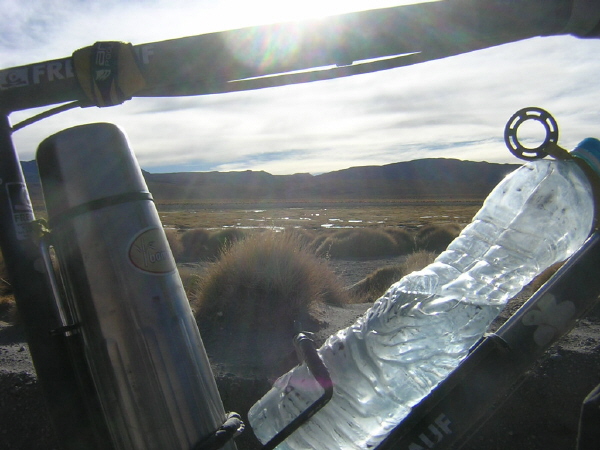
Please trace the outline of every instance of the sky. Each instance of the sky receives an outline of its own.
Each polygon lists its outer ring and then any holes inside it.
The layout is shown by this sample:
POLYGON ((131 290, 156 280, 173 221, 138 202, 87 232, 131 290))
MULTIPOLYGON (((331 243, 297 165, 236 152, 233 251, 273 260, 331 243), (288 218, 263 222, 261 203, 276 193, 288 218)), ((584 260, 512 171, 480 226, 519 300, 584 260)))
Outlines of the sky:
MULTIPOLYGON (((555 117, 560 129, 559 145, 570 150, 585 137, 600 137, 600 82, 600 41, 561 36, 530 39, 427 63, 341 79, 235 93, 180 98, 135 98, 117 107, 73 109, 14 132, 14 141, 21 160, 32 160, 41 140, 68 127, 95 122, 113 122, 124 130, 143 169, 154 172, 263 170, 272 174, 323 173, 355 166, 376 165, 434 157, 505 163, 520 163, 504 146, 503 134, 506 121, 519 109, 530 106, 543 107, 555 117)), ((83 0, 3 0, 0 18, 0 69, 70 56, 75 50, 103 40, 119 40, 139 44, 242 27, 410 3, 397 0, 306 0, 297 3, 280 0, 130 0, 87 1, 83 0)), ((529 122, 522 131, 522 138, 540 139, 541 127, 529 122)), ((13 125, 47 108, 15 112, 9 117, 13 125)))

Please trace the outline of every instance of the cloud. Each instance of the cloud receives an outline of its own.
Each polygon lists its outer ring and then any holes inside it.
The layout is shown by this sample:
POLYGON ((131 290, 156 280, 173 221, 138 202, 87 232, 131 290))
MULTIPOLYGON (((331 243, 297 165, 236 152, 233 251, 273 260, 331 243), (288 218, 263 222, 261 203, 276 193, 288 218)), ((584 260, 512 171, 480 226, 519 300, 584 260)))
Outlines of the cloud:
MULTIPOLYGON (((121 106, 105 109, 93 108, 71 111, 35 124, 14 134, 21 159, 32 159, 37 145, 45 137, 67 127, 89 122, 108 121, 123 127, 142 166, 154 171, 170 170, 175 167, 194 167, 198 170, 265 170, 273 173, 318 172, 340 169, 354 165, 382 164, 425 157, 452 157, 481 161, 518 162, 504 147, 502 137, 505 123, 514 112, 526 106, 544 107, 554 115, 560 126, 559 144, 570 149, 585 137, 598 135, 599 112, 596 103, 600 88, 595 81, 600 69, 600 63, 595 56, 600 52, 600 41, 563 36, 531 39, 454 57, 383 72, 327 81, 255 91, 182 98, 137 98, 121 106)), ((0 18, 0 59, 5 67, 65 56, 95 41, 120 39, 140 43, 200 33, 236 23, 223 9, 237 4, 241 13, 249 8, 233 1, 168 2, 158 1, 103 2, 55 1, 50 9, 40 0, 28 2, 8 2, 6 18, 0 18)), ((10 120, 14 123, 39 111, 13 113, 10 120)))

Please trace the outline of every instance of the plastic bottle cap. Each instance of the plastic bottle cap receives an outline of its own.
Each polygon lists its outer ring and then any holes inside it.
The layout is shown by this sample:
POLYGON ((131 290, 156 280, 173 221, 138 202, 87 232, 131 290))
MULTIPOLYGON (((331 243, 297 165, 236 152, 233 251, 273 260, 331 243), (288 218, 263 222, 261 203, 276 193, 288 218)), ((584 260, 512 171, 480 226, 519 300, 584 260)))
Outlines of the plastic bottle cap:
POLYGON ((585 138, 571 153, 572 156, 585 162, 595 173, 600 178, 600 140, 593 138, 585 138))

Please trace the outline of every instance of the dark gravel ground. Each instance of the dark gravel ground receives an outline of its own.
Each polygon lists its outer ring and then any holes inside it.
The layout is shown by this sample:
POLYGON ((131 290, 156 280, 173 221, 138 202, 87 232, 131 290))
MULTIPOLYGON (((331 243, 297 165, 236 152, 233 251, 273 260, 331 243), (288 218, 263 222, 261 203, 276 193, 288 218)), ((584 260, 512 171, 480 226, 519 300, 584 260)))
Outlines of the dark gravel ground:
MULTIPOLYGON (((463 448, 469 450, 562 450, 575 449, 578 419, 582 400, 600 381, 600 309, 596 308, 566 337, 551 348, 539 362, 529 371, 502 405, 490 408, 493 413, 485 424, 463 448)), ((18 327, 0 321, 0 450, 51 450, 60 448, 49 421, 22 332, 18 327)), ((283 373, 295 363, 288 339, 274 346, 280 356, 269 361, 269 370, 253 366, 247 361, 238 360, 216 352, 216 342, 223 343, 222 337, 213 337, 203 334, 226 409, 245 413, 250 407, 269 387, 274 377, 283 373)), ((321 312, 328 325, 320 334, 321 338, 352 323, 368 305, 354 305, 347 308, 326 308, 321 312)), ((337 261, 333 269, 349 284, 357 281, 376 268, 386 264, 394 264, 393 260, 378 261, 337 261)), ((238 441, 238 449, 249 450, 259 447, 249 429, 238 441)), ((517 299, 508 306, 506 315, 517 308, 522 299, 517 299)), ((265 342, 272 344, 278 340, 267 336, 265 342)))

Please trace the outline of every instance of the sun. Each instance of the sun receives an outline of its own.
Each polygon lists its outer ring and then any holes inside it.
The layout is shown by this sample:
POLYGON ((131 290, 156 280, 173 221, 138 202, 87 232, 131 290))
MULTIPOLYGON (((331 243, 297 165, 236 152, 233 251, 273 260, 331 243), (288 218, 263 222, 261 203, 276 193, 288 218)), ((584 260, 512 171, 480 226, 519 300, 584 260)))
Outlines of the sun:
POLYGON ((132 7, 136 2, 132 1, 126 12, 111 13, 111 20, 101 26, 94 39, 99 40, 111 40, 113 36, 123 36, 120 40, 129 40, 135 44, 230 30, 262 25, 322 18, 329 16, 364 10, 375 9, 436 1, 441 0, 298 0, 294 1, 286 0, 155 0, 153 8, 142 9, 132 7))
POLYGON ((231 0, 220 3, 219 7, 227 12, 222 17, 227 23, 227 28, 235 28, 263 24, 319 18, 342 13, 420 3, 439 0, 314 0, 287 1, 277 0, 255 0, 250 2, 245 0, 231 0))
MULTIPOLYGON (((363 10, 406 5, 415 1, 403 0, 313 0, 293 1, 257 0, 250 2, 236 2, 229 0, 230 12, 222 17, 230 22, 223 29, 236 30, 224 36, 225 45, 230 55, 236 59, 242 68, 233 76, 235 80, 260 77, 283 73, 302 72, 309 68, 298 62, 298 55, 314 54, 317 68, 325 68, 334 63, 329 57, 321 57, 319 44, 321 40, 325 43, 340 37, 340 24, 319 20, 330 16, 363 10), (271 24, 286 24, 281 26, 271 24)), ((342 55, 339 62, 335 61, 336 65, 356 62, 344 60, 342 55)))

